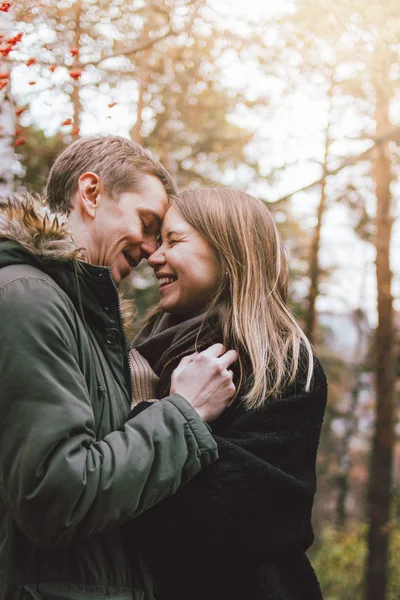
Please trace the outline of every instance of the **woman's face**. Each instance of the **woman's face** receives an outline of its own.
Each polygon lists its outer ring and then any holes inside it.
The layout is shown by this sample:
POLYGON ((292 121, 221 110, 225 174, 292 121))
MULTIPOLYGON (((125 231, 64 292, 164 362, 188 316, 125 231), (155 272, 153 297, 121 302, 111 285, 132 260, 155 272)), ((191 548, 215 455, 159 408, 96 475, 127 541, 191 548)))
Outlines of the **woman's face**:
POLYGON ((185 221, 177 209, 170 207, 164 218, 161 231, 161 244, 157 251, 148 258, 149 264, 153 267, 160 286, 160 307, 166 312, 187 315, 195 314, 201 312, 218 286, 219 281, 219 270, 215 252, 202 236, 185 221))

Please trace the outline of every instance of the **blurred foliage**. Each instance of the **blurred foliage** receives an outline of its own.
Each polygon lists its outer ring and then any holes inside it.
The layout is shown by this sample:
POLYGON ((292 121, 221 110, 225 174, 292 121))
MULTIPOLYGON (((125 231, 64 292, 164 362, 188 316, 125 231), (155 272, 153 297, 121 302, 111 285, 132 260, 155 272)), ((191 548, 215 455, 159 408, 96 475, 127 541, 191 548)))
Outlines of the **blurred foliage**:
MULTIPOLYGON (((230 116, 239 104, 245 106, 253 104, 236 88, 228 89, 222 82, 221 61, 224 53, 239 52, 243 41, 240 35, 215 24, 206 2, 193 2, 185 0, 144 3, 138 0, 127 2, 120 0, 94 3, 89 0, 66 0, 61 4, 55 0, 33 3, 21 1, 16 18, 26 34, 13 57, 15 67, 28 59, 34 61, 29 68, 29 76, 35 83, 34 89, 22 97, 28 107, 40 101, 48 107, 49 118, 59 121, 59 129, 66 142, 79 135, 85 115, 94 117, 109 108, 109 120, 123 106, 131 121, 130 137, 150 150, 168 169, 181 187, 193 183, 208 183, 219 180, 225 171, 246 163, 245 148, 255 133, 232 122, 230 116)), ((19 75, 27 76, 26 70, 19 75)))
MULTIPOLYGON (((318 547, 311 555, 312 562, 320 582, 324 600, 363 600, 363 573, 366 549, 366 525, 361 525, 348 532, 339 532, 330 527, 325 529, 320 538, 318 547)), ((400 596, 400 563, 399 559, 400 549, 400 523, 393 524, 390 555, 390 582, 387 600, 398 600, 400 596)))
POLYGON ((120 287, 120 291, 127 302, 133 317, 133 323, 129 330, 129 337, 132 338, 134 334, 140 327, 142 321, 146 314, 159 300, 158 288, 158 284, 155 279, 153 270, 146 261, 142 261, 129 277, 122 281, 120 287))
MULTIPOLYGON (((228 118, 239 102, 247 103, 245 97, 237 92, 230 91, 221 85, 221 73, 216 62, 216 51, 218 39, 212 30, 208 35, 201 34, 191 35, 189 44, 169 48, 168 61, 162 52, 153 58, 157 61, 152 66, 150 83, 143 92, 147 107, 152 108, 154 125, 151 131, 146 135, 142 135, 139 141, 154 152, 173 174, 181 188, 195 182, 208 184, 219 180, 226 169, 233 169, 246 162, 245 149, 253 136, 252 132, 231 122, 228 118)), ((146 124, 142 124, 142 131, 146 129, 146 124)))
POLYGON ((44 132, 32 126, 25 128, 24 134, 26 141, 24 145, 19 146, 18 151, 18 158, 22 168, 15 178, 15 184, 17 188, 21 186, 41 194, 44 193, 47 179, 51 166, 57 155, 65 146, 64 140, 60 134, 49 137, 44 135, 44 132))

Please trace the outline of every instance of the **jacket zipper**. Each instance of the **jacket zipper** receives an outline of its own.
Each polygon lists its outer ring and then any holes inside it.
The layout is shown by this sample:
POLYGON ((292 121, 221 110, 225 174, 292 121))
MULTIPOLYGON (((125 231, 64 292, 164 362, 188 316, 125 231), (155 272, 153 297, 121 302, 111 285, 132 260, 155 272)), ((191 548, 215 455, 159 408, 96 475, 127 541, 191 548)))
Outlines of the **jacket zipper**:
POLYGON ((133 390, 133 376, 131 364, 129 357, 129 343, 124 330, 123 325, 123 318, 120 301, 118 289, 116 285, 112 275, 111 268, 107 267, 110 279, 116 294, 119 318, 119 326, 122 333, 125 349, 125 355, 128 363, 129 379, 129 401, 131 401, 133 390))

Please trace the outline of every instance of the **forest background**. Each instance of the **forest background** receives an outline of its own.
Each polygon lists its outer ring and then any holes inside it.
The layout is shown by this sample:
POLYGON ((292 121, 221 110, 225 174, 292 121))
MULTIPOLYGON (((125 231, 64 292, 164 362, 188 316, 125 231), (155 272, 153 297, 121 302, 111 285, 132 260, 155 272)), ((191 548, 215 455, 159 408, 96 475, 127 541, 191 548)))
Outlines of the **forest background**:
MULTIPOLYGON (((313 516, 317 540, 309 553, 321 582, 325 600, 391 600, 400 599, 400 426, 399 422, 400 228, 399 222, 400 130, 400 15, 398 0, 289 0, 259 4, 253 0, 0 0, 0 194, 6 196, 23 187, 42 193, 50 165, 59 151, 77 137, 98 133, 121 134, 142 144, 167 167, 181 188, 216 183, 232 186, 262 198, 273 212, 289 252, 291 271, 290 303, 312 341, 329 377, 329 400, 318 458, 319 484, 313 516)), ((135 300, 138 316, 158 299, 152 272, 143 263, 125 286, 124 293, 135 300)))

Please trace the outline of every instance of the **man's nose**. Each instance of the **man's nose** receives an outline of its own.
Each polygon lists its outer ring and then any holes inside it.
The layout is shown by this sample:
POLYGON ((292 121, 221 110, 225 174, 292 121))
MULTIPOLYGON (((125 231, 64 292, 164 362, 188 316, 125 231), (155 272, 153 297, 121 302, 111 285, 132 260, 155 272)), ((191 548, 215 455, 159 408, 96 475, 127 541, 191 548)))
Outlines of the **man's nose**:
POLYGON ((141 251, 145 258, 147 258, 154 254, 157 251, 158 247, 157 240, 156 236, 149 236, 142 242, 141 247, 141 251))

